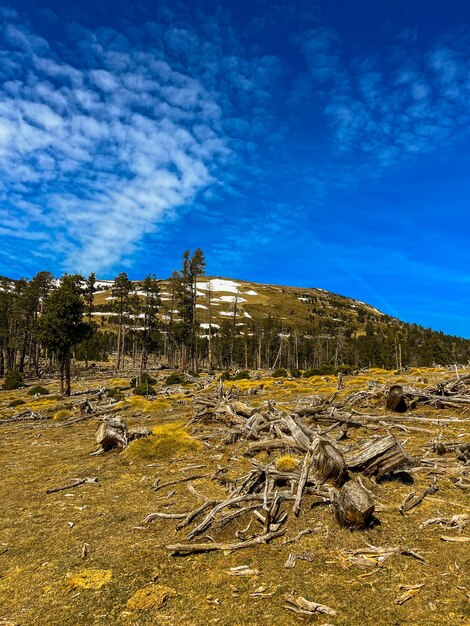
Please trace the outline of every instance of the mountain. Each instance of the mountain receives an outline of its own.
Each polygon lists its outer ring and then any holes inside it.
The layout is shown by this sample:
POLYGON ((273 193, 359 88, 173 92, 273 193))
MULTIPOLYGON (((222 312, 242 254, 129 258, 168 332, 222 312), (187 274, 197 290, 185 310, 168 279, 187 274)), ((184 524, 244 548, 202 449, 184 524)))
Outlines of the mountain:
MULTIPOLYGON (((458 363, 467 363, 470 358, 470 340, 454 337, 413 324, 406 323, 385 314, 370 304, 320 289, 264 284, 221 277, 203 277, 197 280, 197 318, 201 340, 208 339, 209 325, 213 342, 234 342, 234 361, 241 365, 252 363, 244 354, 256 352, 256 343, 263 336, 264 352, 270 352, 266 361, 272 365, 279 350, 281 355, 276 364, 291 367, 295 364, 314 367, 344 363, 360 366, 382 366, 391 368, 409 365, 424 365, 458 363)), ((113 296, 108 281, 99 281, 100 290, 95 294, 93 315, 102 330, 113 330, 113 296)), ((163 279, 160 283, 162 305, 160 317, 162 324, 178 324, 181 320, 176 299, 172 297, 171 282, 163 279)), ((139 325, 138 314, 131 315, 129 326, 137 330, 143 326, 139 325)), ((142 295, 139 281, 134 281, 136 295, 142 295)))

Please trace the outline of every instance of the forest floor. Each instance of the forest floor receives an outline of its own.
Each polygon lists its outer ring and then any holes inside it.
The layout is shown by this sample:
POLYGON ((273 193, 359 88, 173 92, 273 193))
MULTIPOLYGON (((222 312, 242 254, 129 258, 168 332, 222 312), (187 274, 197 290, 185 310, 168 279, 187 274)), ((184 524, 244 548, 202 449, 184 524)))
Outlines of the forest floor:
MULTIPOLYGON (((219 437, 209 438, 199 422, 183 427, 198 412, 194 401, 214 394, 216 382, 204 387, 205 375, 185 387, 166 387, 160 372, 156 399, 137 398, 128 389, 118 414, 130 426, 160 427, 154 448, 143 445, 90 457, 96 449, 96 419, 90 418, 64 427, 72 417, 79 417, 81 396, 61 400, 56 382, 40 381, 51 393, 38 399, 27 395, 28 389, 0 392, 0 509, 0 626, 166 625, 272 626, 303 623, 334 626, 470 625, 470 524, 462 530, 425 523, 428 519, 470 515, 470 489, 455 484, 464 467, 452 452, 436 457, 433 441, 470 443, 468 411, 419 407, 406 415, 423 418, 402 429, 385 422, 349 431, 343 447, 354 451, 364 441, 391 432, 402 442, 409 455, 429 462, 413 474, 414 484, 367 479, 367 486, 375 496, 377 523, 369 529, 352 531, 338 526, 329 506, 319 504, 313 496, 304 497, 299 517, 289 516, 285 536, 266 544, 232 552, 223 551, 173 557, 166 545, 185 541, 188 529, 176 530, 178 519, 143 520, 150 512, 187 513, 201 504, 203 498, 226 498, 227 486, 212 478, 220 467, 228 480, 248 473, 253 461, 244 456, 248 441, 225 445, 219 437), (332 608, 337 615, 300 615, 286 609, 285 593, 294 593, 332 608), (368 547, 407 549, 423 556, 423 561, 398 553, 382 562, 379 550, 352 564, 347 552, 368 547), (419 493, 433 482, 438 489, 405 515, 398 508, 410 492, 419 493), (96 482, 47 493, 84 477, 97 478, 96 482), (310 560, 298 560, 293 568, 284 567, 289 555, 308 552, 310 560), (11 417, 29 407, 39 419, 13 421, 11 417), (312 531, 293 543, 284 543, 308 527, 312 531), (7 405, 19 398, 26 403, 11 409, 7 405), (196 478, 165 487, 167 483, 190 477, 196 478), (160 479, 160 488, 154 492, 155 479, 160 479), (247 565, 246 571, 230 569, 247 565)), ((266 373, 261 380, 233 382, 240 390, 240 400, 256 407, 271 399, 286 412, 307 404, 313 395, 332 396, 336 385, 334 376, 291 380, 270 378, 266 373)), ((345 387, 337 398, 374 385, 409 384, 418 387, 456 377, 454 372, 443 369, 413 370, 398 374, 377 369, 344 378, 345 387)), ((83 372, 71 391, 129 385, 129 379, 104 373, 83 372)), ((235 541, 235 532, 244 530, 248 518, 244 516, 224 526, 203 541, 235 541)), ((386 415, 383 403, 370 401, 368 406, 355 407, 363 414, 386 415)), ((257 455, 257 462, 273 461, 279 453, 257 455)))

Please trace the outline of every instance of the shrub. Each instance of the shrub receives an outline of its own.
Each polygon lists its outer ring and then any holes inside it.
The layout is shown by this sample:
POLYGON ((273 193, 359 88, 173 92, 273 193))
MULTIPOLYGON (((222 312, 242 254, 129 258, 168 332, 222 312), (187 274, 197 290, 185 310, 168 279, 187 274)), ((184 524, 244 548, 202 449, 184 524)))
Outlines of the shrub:
POLYGON ((222 373, 219 380, 222 381, 232 380, 231 379, 231 375, 232 377, 230 370, 226 370, 222 372, 222 373))
POLYGON ((338 370, 332 365, 323 365, 318 368, 312 368, 305 371, 303 377, 307 378, 315 376, 330 375, 335 375, 338 370))
POLYGON ((107 393, 107 397, 113 399, 117 401, 121 401, 125 398, 125 394, 121 391, 119 387, 115 387, 110 389, 107 393))
POLYGON ((11 370, 6 374, 5 379, 3 385, 3 390, 10 390, 17 389, 23 385, 23 379, 21 374, 16 370, 11 370))
POLYGON ((290 472, 296 470, 299 466, 299 462, 296 458, 289 455, 283 455, 276 460, 275 465, 276 470, 280 472, 290 472))
POLYGON ((290 371, 291 378, 297 378, 295 379, 301 378, 302 374, 300 370, 295 368, 290 371))
POLYGON ((175 458, 183 454, 201 449, 202 445, 190 435, 181 423, 171 423, 154 427, 152 435, 131 442, 126 451, 131 457, 146 460, 175 458))
POLYGON ((241 370, 230 378, 230 380, 236 381, 237 380, 248 380, 250 379, 250 375, 248 371, 249 370, 241 370))
POLYGON ((188 373, 189 376, 197 378, 198 376, 199 378, 199 373, 197 371, 193 370, 189 370, 188 373))
MULTIPOLYGON (((156 383, 156 379, 152 378, 147 372, 143 372, 140 376, 140 383, 141 385, 146 384, 152 385, 156 383)), ((132 387, 136 387, 137 380, 136 376, 130 380, 130 386, 132 387)))
POLYGON ((25 404, 25 401, 21 399, 16 399, 12 401, 8 404, 9 409, 10 408, 12 408, 25 404))
POLYGON ((287 372, 285 369, 281 368, 278 368, 273 372, 272 377, 276 378, 285 377, 287 376, 287 372))
POLYGON ((133 389, 133 393, 134 395, 145 396, 156 395, 156 392, 154 388, 149 384, 145 383, 146 384, 141 384, 137 386, 133 389))
POLYGON ((167 377, 165 381, 166 385, 173 385, 184 384, 185 382, 185 378, 183 374, 181 374, 174 372, 167 377))
POLYGON ((35 385, 28 390, 28 395, 32 396, 35 395, 48 395, 50 391, 46 388, 40 385, 35 385))

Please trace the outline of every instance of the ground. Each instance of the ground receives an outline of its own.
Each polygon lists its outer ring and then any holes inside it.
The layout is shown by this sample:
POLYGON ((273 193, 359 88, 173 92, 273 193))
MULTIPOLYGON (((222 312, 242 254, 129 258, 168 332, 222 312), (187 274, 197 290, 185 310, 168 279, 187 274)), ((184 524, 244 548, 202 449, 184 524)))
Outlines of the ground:
MULTIPOLYGON (((185 625, 261 626, 305 623, 341 626, 404 625, 469 626, 470 543, 443 541, 440 536, 469 537, 469 526, 461 533, 434 525, 421 526, 427 519, 470 513, 470 490, 457 488, 449 478, 458 465, 452 453, 441 458, 448 472, 418 471, 414 485, 366 480, 379 503, 376 526, 362 532, 339 528, 328 506, 313 506, 314 499, 305 498, 299 518, 289 517, 286 536, 293 537, 305 527, 314 531, 293 544, 283 546, 283 537, 272 543, 230 553, 216 552, 183 557, 171 556, 165 545, 185 541, 185 530, 175 531, 177 519, 158 519, 146 524, 143 519, 151 512, 188 512, 201 503, 185 482, 155 491, 151 488, 157 478, 163 483, 193 475, 203 476, 191 481, 197 492, 213 499, 227 494, 224 486, 210 478, 219 466, 228 466, 227 476, 238 477, 250 470, 251 461, 243 456, 244 442, 226 446, 217 438, 201 443, 202 428, 189 425, 188 431, 198 445, 157 451, 154 460, 125 451, 89 456, 95 449, 96 420, 90 419, 66 427, 56 412, 66 409, 78 417, 78 397, 67 402, 55 396, 57 383, 45 382, 52 393, 43 400, 29 397, 26 390, 0 392, 0 441, 2 512, 0 530, 0 626, 55 625, 59 626, 172 624, 185 625), (394 555, 381 566, 352 566, 342 551, 363 548, 367 545, 410 548, 424 557, 424 563, 406 555, 394 555), (338 615, 298 616, 285 608, 284 593, 293 592, 334 609, 338 615), (418 493, 436 478, 438 490, 405 516, 396 509, 410 491, 418 493), (8 418, 28 406, 48 419, 11 423, 8 418), (47 494, 48 489, 68 485, 72 478, 97 477, 98 482, 47 494), (284 568, 289 553, 313 552, 313 562, 299 560, 293 569, 284 568), (232 576, 229 568, 244 565, 259 572, 246 576, 232 576), (424 585, 404 604, 396 603, 410 585, 424 585), (6 405, 19 397, 27 403, 10 410, 6 405)), ((214 390, 193 384, 152 401, 131 399, 129 390, 120 415, 132 426, 161 426, 186 423, 196 412, 192 395, 205 396, 214 390)), ((277 381, 265 375, 262 381, 238 381, 242 400, 256 406, 271 398, 284 408, 291 408, 314 394, 332 395, 336 384, 332 377, 277 381), (244 395, 261 384, 265 387, 256 395, 244 395)), ((421 407, 412 413, 429 419, 429 423, 415 423, 416 430, 392 430, 412 456, 435 458, 428 444, 440 433, 444 441, 469 441, 468 422, 438 423, 437 418, 465 417, 465 413, 421 407)), ((356 377, 346 376, 344 394, 368 387, 370 380, 388 384, 400 381, 424 386, 418 379, 441 380, 455 375, 447 370, 412 370, 403 374, 373 370, 356 377)), ((126 386, 129 379, 113 379, 105 373, 76 381, 74 388, 126 386)), ((388 433, 384 425, 375 430, 357 429, 345 445, 353 447, 375 435, 388 433)), ((234 542, 235 530, 246 527, 246 518, 218 530, 214 540, 234 542)), ((357 410, 384 414, 383 406, 357 410)), ((163 383, 159 378, 156 387, 160 394, 163 383)))

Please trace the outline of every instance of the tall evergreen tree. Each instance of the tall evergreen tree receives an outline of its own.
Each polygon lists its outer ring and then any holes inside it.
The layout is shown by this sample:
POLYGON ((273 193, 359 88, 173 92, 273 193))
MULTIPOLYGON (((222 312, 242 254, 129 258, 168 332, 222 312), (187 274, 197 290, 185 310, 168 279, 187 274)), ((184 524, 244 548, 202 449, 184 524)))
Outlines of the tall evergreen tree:
POLYGON ((142 284, 142 291, 144 292, 143 309, 143 339, 140 370, 141 372, 145 370, 147 365, 148 354, 152 336, 157 326, 157 316, 161 302, 160 290, 156 276, 148 274, 142 284))
MULTIPOLYGON (((189 354, 189 360, 193 369, 197 369, 196 353, 197 339, 196 313, 197 281, 198 277, 204 275, 206 266, 204 254, 200 248, 196 248, 191 258, 189 249, 184 252, 182 268, 179 272, 179 291, 178 295, 179 309, 183 322, 183 336, 184 346, 189 354)), ((187 364, 187 359, 183 357, 183 369, 185 369, 187 364)))
POLYGON ((57 356, 60 369, 60 393, 69 396, 71 391, 70 376, 70 368, 72 348, 90 335, 92 331, 91 325, 83 321, 83 317, 85 305, 80 294, 80 281, 78 276, 66 276, 62 278, 61 285, 52 292, 45 304, 43 313, 36 322, 36 335, 38 339, 47 350, 57 356))
POLYGON ((112 289, 112 294, 115 299, 114 304, 114 309, 118 316, 118 328, 117 351, 117 368, 120 369, 122 362, 122 357, 124 349, 125 333, 125 319, 129 304, 129 298, 132 287, 132 283, 124 271, 115 277, 112 289))

